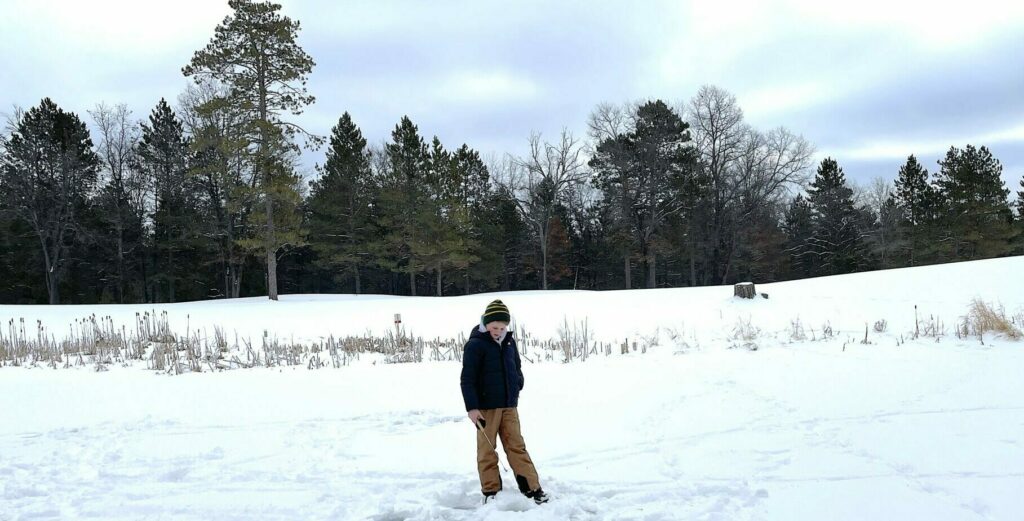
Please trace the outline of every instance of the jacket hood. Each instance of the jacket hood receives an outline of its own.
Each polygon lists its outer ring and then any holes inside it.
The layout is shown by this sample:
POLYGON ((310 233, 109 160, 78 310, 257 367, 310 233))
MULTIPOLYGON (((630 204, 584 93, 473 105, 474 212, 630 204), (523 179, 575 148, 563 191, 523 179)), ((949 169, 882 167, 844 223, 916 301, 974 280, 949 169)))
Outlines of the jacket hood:
MULTIPOLYGON (((484 340, 493 342, 494 341, 490 334, 487 330, 483 325, 477 325, 473 327, 469 336, 470 339, 477 338, 484 340)), ((502 342, 512 336, 513 332, 512 330, 506 330, 505 336, 501 340, 502 342)))

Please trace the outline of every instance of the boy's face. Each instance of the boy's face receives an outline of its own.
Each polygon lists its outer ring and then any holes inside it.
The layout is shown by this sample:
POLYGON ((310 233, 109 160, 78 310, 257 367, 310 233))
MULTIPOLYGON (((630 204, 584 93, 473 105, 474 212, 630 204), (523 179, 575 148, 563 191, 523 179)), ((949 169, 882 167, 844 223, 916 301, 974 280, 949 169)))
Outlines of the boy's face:
POLYGON ((492 337, 495 341, 499 341, 506 331, 509 324, 505 322, 493 321, 486 324, 486 328, 492 337))

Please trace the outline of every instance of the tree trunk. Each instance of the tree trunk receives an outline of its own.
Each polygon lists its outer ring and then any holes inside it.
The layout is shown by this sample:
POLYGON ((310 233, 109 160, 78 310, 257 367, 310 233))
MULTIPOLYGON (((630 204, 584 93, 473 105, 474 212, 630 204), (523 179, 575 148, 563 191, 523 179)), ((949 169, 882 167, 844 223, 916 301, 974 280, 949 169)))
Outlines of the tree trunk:
POLYGON ((731 269, 732 264, 732 260, 730 256, 727 262, 722 276, 721 283, 723 285, 727 284, 728 277, 731 269))
POLYGON ((226 239, 224 239, 224 249, 226 262, 229 270, 229 283, 228 298, 239 298, 242 273, 242 266, 235 261, 234 246, 234 226, 233 219, 229 219, 225 222, 227 234, 226 239))
POLYGON ((142 261, 141 261, 143 301, 146 302, 152 302, 150 287, 149 271, 147 270, 149 256, 144 253, 141 256, 142 261))
POLYGON ((243 276, 243 270, 240 265, 236 270, 235 285, 233 290, 234 298, 240 298, 241 283, 243 276))
POLYGON ((49 305, 56 305, 60 303, 59 294, 59 285, 58 281, 56 277, 48 275, 47 277, 47 281, 49 300, 49 305))
POLYGON ((234 299, 239 298, 242 275, 242 267, 233 264, 229 264, 229 281, 228 298, 234 299))
POLYGON ((48 298, 49 304, 54 305, 59 303, 59 299, 55 269, 56 261, 56 254, 52 260, 47 247, 47 242, 43 237, 43 232, 37 232, 42 246, 42 251, 44 259, 45 274, 45 280, 48 293, 48 298))
POLYGON ((628 254, 624 258, 624 271, 625 289, 631 289, 631 267, 630 260, 628 254))
POLYGON ((267 273, 268 295, 269 299, 274 300, 278 300, 277 279, 277 275, 276 271, 277 267, 276 254, 268 245, 267 252, 267 273))
POLYGON ((547 273, 548 271, 548 241, 549 229, 546 223, 541 229, 541 242, 542 264, 542 282, 541 286, 543 290, 548 290, 548 285, 547 273))
POLYGON ((257 168, 261 167, 265 169, 263 176, 267 226, 265 241, 266 247, 267 275, 267 287, 269 300, 278 300, 276 248, 276 243, 273 215, 273 186, 272 171, 267 160, 267 147, 268 135, 264 125, 269 124, 267 103, 268 89, 265 78, 265 71, 261 69, 258 73, 259 101, 259 113, 261 126, 259 150, 257 156, 257 168))
POLYGON ((651 250, 648 255, 648 267, 647 288, 656 288, 656 254, 651 250))
POLYGON ((696 247, 695 242, 691 239, 690 243, 689 254, 689 265, 690 273, 689 286, 693 287, 697 286, 697 278, 695 261, 696 255, 696 247))
POLYGON ((356 295, 361 295, 361 280, 360 271, 357 264, 356 266, 354 263, 353 267, 355 282, 355 291, 356 295))
POLYGON ((546 252, 544 252, 543 257, 542 285, 542 290, 548 290, 548 281, 547 277, 548 267, 548 262, 546 252))
POLYGON ((443 296, 442 295, 442 271, 440 267, 438 267, 437 272, 437 290, 436 295, 439 297, 443 296))
POLYGON ((409 273, 410 279, 410 296, 416 296, 416 284, 415 273, 410 263, 409 273))
MULTIPOLYGON (((916 260, 915 253, 917 242, 918 229, 911 228, 910 254, 910 258, 909 259, 910 263, 910 267, 914 267, 916 265, 915 260, 916 260)), ((1024 213, 1023 211, 1021 217, 1024 218, 1024 213)))
POLYGON ((272 300, 278 300, 277 275, 276 271, 277 265, 275 248, 273 247, 274 237, 273 204, 271 193, 271 182, 269 170, 265 175, 266 221, 267 228, 265 241, 267 272, 267 284, 268 298, 272 300))
MULTIPOLYGON (((123 224, 120 215, 117 220, 116 231, 117 229, 117 258, 118 280, 117 287, 118 299, 118 303, 124 304, 124 290, 125 272, 124 267, 123 224)), ((121 212, 119 208, 117 212, 121 212)))
POLYGON ((173 303, 175 302, 175 289, 174 280, 175 278, 172 272, 174 266, 173 259, 173 250, 169 249, 168 252, 168 264, 166 269, 168 284, 168 302, 173 303))

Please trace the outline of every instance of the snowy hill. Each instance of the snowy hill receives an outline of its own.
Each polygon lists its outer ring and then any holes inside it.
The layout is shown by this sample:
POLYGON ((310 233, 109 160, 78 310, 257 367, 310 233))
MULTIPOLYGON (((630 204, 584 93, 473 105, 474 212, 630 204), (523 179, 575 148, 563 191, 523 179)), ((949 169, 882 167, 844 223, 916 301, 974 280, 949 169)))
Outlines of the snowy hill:
POLYGON ((323 336, 387 332, 393 328, 393 315, 399 313, 412 335, 451 338, 467 331, 488 301, 500 297, 508 303, 515 319, 534 335, 554 339, 566 320, 571 324, 587 319, 596 339, 611 342, 651 335, 659 328, 680 330, 710 341, 732 331, 738 320, 747 320, 767 333, 789 329, 793 320, 799 318, 806 327, 818 329, 828 321, 834 330, 863 334, 864 324, 886 319, 892 332, 913 331, 915 304, 922 320, 933 314, 951 326, 956 319, 965 314, 972 298, 1003 304, 1009 313, 1024 305, 1024 256, 981 261, 880 271, 771 284, 757 285, 757 292, 769 294, 769 298, 750 301, 734 299, 732 287, 712 287, 618 291, 527 291, 438 298, 371 295, 284 295, 277 303, 261 297, 173 304, 107 306, 0 306, 0 325, 11 319, 41 320, 53 334, 62 335, 73 320, 93 314, 112 317, 117 324, 133 325, 136 313, 167 310, 171 328, 182 333, 187 329, 212 332, 214 325, 256 339, 266 332, 299 341, 312 341, 323 336))
POLYGON ((210 330, 215 326, 253 338, 268 334, 310 342, 325 336, 387 332, 396 312, 415 336, 453 338, 469 329, 487 301, 502 297, 523 328, 538 338, 559 338, 559 327, 584 321, 600 343, 639 342, 648 352, 600 354, 580 363, 527 363, 520 412, 526 441, 552 502, 538 507, 518 494, 511 475, 495 502, 480 506, 473 433, 458 392, 459 363, 375 364, 372 360, 339 369, 263 368, 173 376, 135 364, 98 373, 88 366, 57 370, 46 367, 0 367, 0 519, 492 519, 797 520, 844 519, 1013 520, 1024 510, 1024 343, 991 333, 957 335, 975 298, 1020 323, 1024 305, 1024 257, 758 285, 769 299, 734 300, 731 287, 593 292, 519 292, 458 297, 286 296, 279 302, 253 299, 152 306, 0 306, 0 323, 41 320, 55 336, 72 320, 94 313, 131 328, 137 312, 166 309, 173 330, 210 330))

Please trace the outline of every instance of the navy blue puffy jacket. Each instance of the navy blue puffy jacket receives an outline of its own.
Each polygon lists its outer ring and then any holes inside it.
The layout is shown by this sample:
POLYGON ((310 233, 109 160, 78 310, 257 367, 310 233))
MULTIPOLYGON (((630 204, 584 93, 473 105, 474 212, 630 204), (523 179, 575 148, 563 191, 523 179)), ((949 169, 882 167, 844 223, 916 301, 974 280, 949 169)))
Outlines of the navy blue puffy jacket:
POLYGON ((485 329, 482 333, 478 326, 473 328, 469 339, 464 347, 463 364, 460 381, 466 410, 504 408, 517 407, 519 392, 523 389, 524 381, 519 354, 514 340, 512 331, 508 331, 500 346, 485 329))

